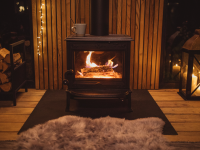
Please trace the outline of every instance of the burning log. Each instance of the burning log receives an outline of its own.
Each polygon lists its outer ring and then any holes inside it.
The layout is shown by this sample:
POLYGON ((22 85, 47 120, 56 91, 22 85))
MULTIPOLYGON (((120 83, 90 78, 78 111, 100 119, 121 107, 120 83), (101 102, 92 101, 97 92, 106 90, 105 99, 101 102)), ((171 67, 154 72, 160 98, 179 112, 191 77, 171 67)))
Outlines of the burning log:
POLYGON ((104 65, 101 66, 89 68, 84 68, 80 70, 82 71, 78 73, 81 75, 76 77, 83 78, 81 77, 88 78, 121 78, 121 74, 118 73, 114 71, 111 67, 104 65))

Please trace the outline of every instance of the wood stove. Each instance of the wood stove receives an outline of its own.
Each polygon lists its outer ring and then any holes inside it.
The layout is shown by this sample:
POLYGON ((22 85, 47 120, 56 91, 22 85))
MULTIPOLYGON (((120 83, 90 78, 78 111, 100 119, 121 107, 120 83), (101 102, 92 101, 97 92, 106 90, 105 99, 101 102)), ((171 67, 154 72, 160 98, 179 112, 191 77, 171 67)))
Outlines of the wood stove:
POLYGON ((115 98, 119 99, 128 100, 128 107, 131 112, 131 90, 129 89, 130 67, 130 41, 132 41, 131 37, 124 35, 113 35, 101 36, 87 35, 86 33, 85 37, 77 37, 76 35, 72 35, 66 38, 67 46, 67 71, 65 74, 65 80, 62 82, 68 86, 67 93, 67 100, 66 111, 69 111, 70 105, 70 99, 94 99, 98 98, 104 99, 115 98))

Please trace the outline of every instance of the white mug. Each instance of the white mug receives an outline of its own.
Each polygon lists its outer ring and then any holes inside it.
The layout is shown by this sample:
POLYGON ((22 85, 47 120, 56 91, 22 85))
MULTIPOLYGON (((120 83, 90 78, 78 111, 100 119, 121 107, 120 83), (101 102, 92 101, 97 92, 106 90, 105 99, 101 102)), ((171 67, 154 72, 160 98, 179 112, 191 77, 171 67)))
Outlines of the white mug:
POLYGON ((71 27, 71 31, 75 33, 76 33, 77 36, 85 36, 86 24, 78 23, 80 24, 75 24, 73 25, 75 26, 71 27))

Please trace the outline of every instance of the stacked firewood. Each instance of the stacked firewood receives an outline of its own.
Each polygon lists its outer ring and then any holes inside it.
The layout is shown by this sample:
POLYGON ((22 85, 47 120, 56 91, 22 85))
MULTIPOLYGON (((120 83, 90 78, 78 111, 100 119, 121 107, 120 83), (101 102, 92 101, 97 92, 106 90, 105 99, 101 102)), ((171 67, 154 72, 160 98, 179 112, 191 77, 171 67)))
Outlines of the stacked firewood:
MULTIPOLYGON (((7 92, 11 90, 12 86, 11 81, 10 83, 11 75, 11 66, 10 55, 10 51, 6 50, 8 49, 3 48, 1 49, 0 50, 0 92, 2 91, 7 92)), ((15 68, 18 65, 22 63, 22 59, 20 53, 14 53, 13 56, 13 62, 15 68)))

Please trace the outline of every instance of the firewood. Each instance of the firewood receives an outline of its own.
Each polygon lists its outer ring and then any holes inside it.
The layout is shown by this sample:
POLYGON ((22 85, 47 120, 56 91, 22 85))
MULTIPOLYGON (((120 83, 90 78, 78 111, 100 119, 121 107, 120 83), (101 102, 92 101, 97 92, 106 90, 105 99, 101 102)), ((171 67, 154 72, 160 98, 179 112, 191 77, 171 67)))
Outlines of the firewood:
POLYGON ((11 72, 4 73, 0 72, 0 83, 2 84, 6 83, 10 81, 11 72))
MULTIPOLYGON (((10 69, 11 65, 3 61, 2 66, 2 71, 3 73, 10 69)), ((21 58, 14 63, 14 68, 17 64, 18 65, 22 63, 22 58, 21 58)))
POLYGON ((8 54, 10 57, 9 53, 10 55, 10 51, 6 50, 8 49, 3 48, 1 49, 0 50, 0 60, 2 59, 6 59, 5 58, 8 54))
MULTIPOLYGON (((21 58, 21 57, 20 53, 14 53, 13 56, 13 63, 14 63, 21 58)), ((10 55, 11 54, 7 55, 6 56, 4 59, 4 60, 6 63, 10 63, 10 55)))
POLYGON ((11 90, 12 86, 11 82, 7 82, 9 83, 5 83, 0 85, 0 89, 5 92, 9 92, 11 90))
POLYGON ((0 71, 3 70, 3 62, 4 61, 0 60, 0 71))

